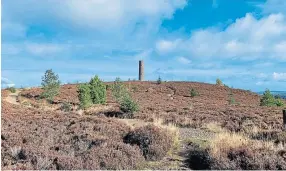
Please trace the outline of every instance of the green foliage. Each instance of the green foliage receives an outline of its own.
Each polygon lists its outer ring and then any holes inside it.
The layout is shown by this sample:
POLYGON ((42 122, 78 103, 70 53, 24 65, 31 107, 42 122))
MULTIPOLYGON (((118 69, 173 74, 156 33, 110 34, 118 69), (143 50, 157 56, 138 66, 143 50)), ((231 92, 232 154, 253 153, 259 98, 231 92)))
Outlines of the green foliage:
POLYGON ((53 101, 54 97, 59 94, 60 83, 58 75, 53 72, 52 69, 46 71, 44 76, 42 78, 42 84, 41 82, 44 91, 43 92, 41 95, 42 98, 46 98, 49 102, 53 101))
POLYGON ((80 108, 85 109, 91 106, 92 104, 91 96, 90 91, 91 93, 89 84, 85 83, 86 84, 80 84, 78 88, 78 96, 80 103, 80 108))
POLYGON ((95 77, 91 79, 89 83, 81 84, 79 85, 78 90, 78 96, 80 103, 80 108, 85 109, 89 107, 93 104, 105 104, 106 102, 106 90, 108 87, 100 80, 98 76, 95 76, 95 77))
POLYGON ((104 83, 100 80, 98 76, 95 76, 95 77, 91 79, 89 83, 90 89, 90 94, 93 104, 105 104, 106 102, 106 87, 104 83))
POLYGON ((199 94, 196 90, 192 88, 190 91, 190 96, 193 97, 200 95, 199 94))
POLYGON ((218 78, 216 80, 216 85, 222 86, 223 85, 222 81, 218 78))
POLYGON ((8 90, 12 93, 15 93, 16 91, 15 87, 8 87, 7 90, 8 90))
POLYGON ((229 95, 229 101, 228 99, 229 104, 236 104, 236 101, 233 95, 232 90, 230 90, 229 95))
POLYGON ((263 94, 262 98, 260 100, 260 106, 284 106, 284 102, 279 98, 277 97, 275 98, 271 93, 269 89, 266 89, 266 90, 263 94))
POLYGON ((133 113, 139 110, 138 104, 136 102, 132 100, 131 96, 127 89, 124 85, 120 79, 121 78, 116 78, 116 79, 113 84, 111 90, 112 88, 112 94, 115 99, 120 105, 121 112, 122 111, 131 114, 132 117, 133 115, 133 113))
POLYGON ((162 80, 160 76, 159 76, 157 80, 157 84, 161 84, 162 82, 162 80))
POLYGON ((284 103, 282 99, 281 98, 277 98, 276 101, 276 105, 279 107, 283 107, 284 105, 284 103))
POLYGON ((60 109, 65 112, 70 112, 72 109, 72 105, 70 104, 71 103, 65 102, 61 105, 60 109))
POLYGON ((132 99, 130 96, 124 96, 120 102, 120 107, 121 111, 132 114, 133 116, 133 113, 138 111, 139 109, 139 108, 138 104, 134 101, 132 99))
POLYGON ((125 96, 129 96, 128 93, 128 92, 125 86, 122 82, 120 78, 116 78, 116 79, 111 87, 113 97, 114 97, 117 102, 120 102, 125 96))

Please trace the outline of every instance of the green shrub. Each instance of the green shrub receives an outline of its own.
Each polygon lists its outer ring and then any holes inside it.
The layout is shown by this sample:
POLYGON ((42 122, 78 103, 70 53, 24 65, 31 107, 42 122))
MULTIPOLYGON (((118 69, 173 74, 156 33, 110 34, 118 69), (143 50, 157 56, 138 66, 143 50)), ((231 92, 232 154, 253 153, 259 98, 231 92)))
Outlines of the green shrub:
POLYGON ((222 86, 223 85, 222 81, 218 78, 216 80, 216 85, 222 86))
POLYGON ((264 92, 262 97, 260 101, 260 106, 284 106, 284 103, 281 99, 276 97, 276 98, 272 95, 269 89, 265 89, 267 90, 264 92))
POLYGON ((106 87, 104 83, 100 80, 98 76, 95 76, 95 77, 91 79, 89 83, 90 89, 90 94, 93 104, 105 104, 106 102, 106 87))
POLYGON ((160 76, 159 77, 157 80, 157 84, 161 84, 162 82, 162 80, 160 76))
POLYGON ((120 102, 120 110, 126 113, 128 113, 132 115, 132 117, 135 111, 136 113, 139 109, 139 108, 138 104, 134 101, 132 99, 129 95, 128 96, 124 96, 120 102))
POLYGON ((128 92, 125 86, 120 79, 121 78, 116 78, 116 79, 111 87, 113 97, 114 97, 117 102, 119 102, 126 96, 128 96, 128 92))
POLYGON ((78 88, 78 96, 80 103, 80 108, 85 109, 91 106, 92 105, 92 101, 90 91, 91 93, 89 84, 80 84, 78 88))
POLYGON ((42 98, 46 98, 48 101, 52 102, 55 96, 58 95, 60 86, 60 83, 58 75, 53 72, 52 69, 46 71, 44 76, 42 78, 42 82, 43 90, 44 90, 42 94, 41 95, 42 98))
POLYGON ((60 110, 61 110, 65 112, 70 112, 72 109, 72 105, 70 103, 66 102, 65 102, 61 105, 60 110))
POLYGON ((276 100, 276 105, 279 107, 283 107, 284 105, 284 103, 282 99, 278 98, 276 100))
POLYGON ((236 104, 236 101, 233 95, 232 90, 230 90, 229 95, 229 99, 228 100, 229 104, 236 104))
POLYGON ((111 87, 112 93, 112 94, 115 99, 120 105, 120 110, 124 112, 129 114, 132 119, 134 112, 138 111, 139 109, 138 104, 134 101, 132 99, 130 94, 125 86, 120 79, 121 78, 116 78, 116 79, 111 87))
POLYGON ((190 96, 193 97, 200 95, 199 94, 196 90, 192 88, 190 91, 190 96))
POLYGON ((16 91, 15 87, 8 87, 7 90, 8 90, 12 93, 15 93, 16 91))

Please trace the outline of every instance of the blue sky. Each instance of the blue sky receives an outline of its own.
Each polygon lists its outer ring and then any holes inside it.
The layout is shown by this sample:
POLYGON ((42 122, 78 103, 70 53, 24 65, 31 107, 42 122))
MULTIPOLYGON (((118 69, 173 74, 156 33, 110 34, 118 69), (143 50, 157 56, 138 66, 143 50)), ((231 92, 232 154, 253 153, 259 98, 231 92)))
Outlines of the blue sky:
POLYGON ((274 90, 286 90, 286 0, 280 0, 151 0, 60 0, 49 0, 45 1, 33 0, 2 0, 2 57, 1 61, 2 71, 1 82, 3 86, 14 84, 18 87, 37 86, 41 84, 41 77, 47 69, 52 68, 59 76, 62 83, 87 81, 96 74, 106 81, 114 80, 118 76, 125 80, 138 78, 138 60, 143 59, 145 63, 145 80, 156 80, 160 74, 162 80, 193 81, 215 83, 216 78, 220 78, 226 85, 254 91, 261 91, 267 88, 274 90))

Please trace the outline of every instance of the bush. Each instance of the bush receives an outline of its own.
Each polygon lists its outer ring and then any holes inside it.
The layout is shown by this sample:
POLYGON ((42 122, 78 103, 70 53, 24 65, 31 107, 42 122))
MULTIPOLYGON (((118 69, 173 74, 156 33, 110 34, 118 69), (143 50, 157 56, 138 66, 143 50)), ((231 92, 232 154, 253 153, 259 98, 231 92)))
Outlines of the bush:
POLYGON ((80 84, 78 88, 78 96, 80 103, 80 108, 85 109, 91 106, 92 104, 91 96, 90 91, 90 86, 87 84, 80 84))
POLYGON ((95 104, 105 104, 106 102, 106 87, 102 81, 100 80, 98 76, 95 76, 95 77, 91 79, 89 83, 90 89, 90 93, 91 99, 94 105, 95 104))
POLYGON ((113 96, 120 105, 120 110, 126 113, 128 113, 129 117, 132 118, 135 111, 136 113, 139 109, 138 104, 134 101, 132 100, 131 96, 128 91, 126 87, 124 85, 120 79, 121 78, 116 78, 113 85, 112 86, 112 94, 113 96))
POLYGON ((124 97, 127 96, 128 96, 128 92, 126 88, 120 79, 121 78, 116 78, 116 79, 111 87, 113 97, 114 97, 117 102, 121 102, 124 97))
POLYGON ((162 80, 160 76, 159 77, 157 80, 157 84, 161 84, 162 82, 162 80))
POLYGON ((279 107, 283 107, 284 105, 284 103, 282 99, 278 98, 276 100, 276 105, 279 107))
POLYGON ((264 92, 262 97, 260 101, 260 106, 284 106, 284 105, 283 101, 279 98, 275 98, 271 93, 269 89, 265 89, 267 90, 264 92))
POLYGON ((16 91, 15 87, 10 87, 6 89, 8 90, 12 93, 15 93, 16 91))
POLYGON ((218 77, 216 80, 216 85, 223 86, 224 85, 220 79, 218 77))
POLYGON ((140 150, 137 146, 132 146, 128 144, 125 144, 121 142, 113 142, 111 143, 107 143, 107 145, 106 146, 102 146, 94 147, 87 152, 87 153, 82 156, 84 163, 84 164, 89 167, 82 168, 80 169, 95 170, 129 170, 134 169, 132 170, 140 169, 140 167, 145 161, 141 151, 140 150))
POLYGON ((229 101, 228 99, 229 104, 236 104, 236 101, 231 90, 230 89, 229 96, 229 101))
POLYGON ((134 101, 132 100, 130 96, 124 96, 122 100, 120 102, 120 110, 126 113, 129 113, 131 116, 132 118, 135 111, 136 113, 139 109, 139 108, 138 104, 134 101))
POLYGON ((72 109, 72 105, 70 103, 66 102, 65 102, 61 105, 60 110, 61 110, 65 112, 70 112, 72 109))
POLYGON ((41 95, 42 98, 46 98, 48 101, 52 102, 55 96, 58 95, 60 86, 60 83, 58 75, 56 75, 51 69, 46 71, 44 76, 42 78, 42 82, 43 90, 44 90, 42 94, 41 95))
POLYGON ((135 129, 135 130, 128 133, 124 138, 124 142, 133 145, 138 145, 142 152, 146 160, 159 160, 163 158, 171 148, 172 147, 174 143, 174 139, 172 134, 166 130, 152 125, 148 125, 135 129))
POLYGON ((279 151, 277 152, 267 149, 256 149, 252 147, 246 146, 242 147, 230 149, 225 153, 228 154, 224 157, 216 158, 215 157, 212 165, 213 165, 211 169, 218 170, 285 170, 286 166, 286 163, 284 159, 279 153, 279 151))
POLYGON ((199 94, 197 91, 192 88, 190 91, 190 96, 193 97, 200 95, 199 94))
POLYGON ((210 170, 211 166, 211 159, 209 154, 207 150, 200 147, 196 145, 192 146, 191 147, 187 153, 187 158, 185 162, 188 167, 194 170, 210 170))

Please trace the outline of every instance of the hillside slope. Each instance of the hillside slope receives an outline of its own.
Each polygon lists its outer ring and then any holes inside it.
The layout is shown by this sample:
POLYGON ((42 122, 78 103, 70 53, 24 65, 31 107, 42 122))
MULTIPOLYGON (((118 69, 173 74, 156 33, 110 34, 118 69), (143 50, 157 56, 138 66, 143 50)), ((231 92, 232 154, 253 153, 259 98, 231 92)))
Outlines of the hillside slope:
MULTIPOLYGON (((281 128, 282 118, 281 107, 263 107, 259 106, 260 96, 257 94, 249 91, 238 89, 231 89, 226 87, 203 83, 193 82, 164 82, 161 84, 157 84, 154 82, 125 82, 125 84, 132 94, 132 97, 140 104, 140 110, 135 116, 136 118, 145 120, 146 121, 151 121, 157 118, 162 118, 166 122, 171 122, 182 127, 199 127, 210 122, 219 122, 222 126, 231 130, 238 131, 242 129, 245 124, 250 125, 255 125, 261 128, 267 129, 268 127, 277 128, 281 128), (195 97, 190 97, 190 90, 191 88, 195 89, 200 95, 195 97), (230 96, 231 92, 235 101, 235 104, 229 104, 230 96)), ((79 103, 77 96, 77 85, 65 85, 61 87, 60 93, 54 100, 55 103, 68 102, 75 104, 75 105, 79 103)), ((26 90, 21 93, 24 96, 34 99, 39 96, 41 89, 39 88, 33 88, 35 89, 26 90)), ((116 104, 111 95, 110 89, 108 91, 107 105, 112 105, 116 104)), ((116 113, 120 109, 114 108, 112 112, 116 113)))

